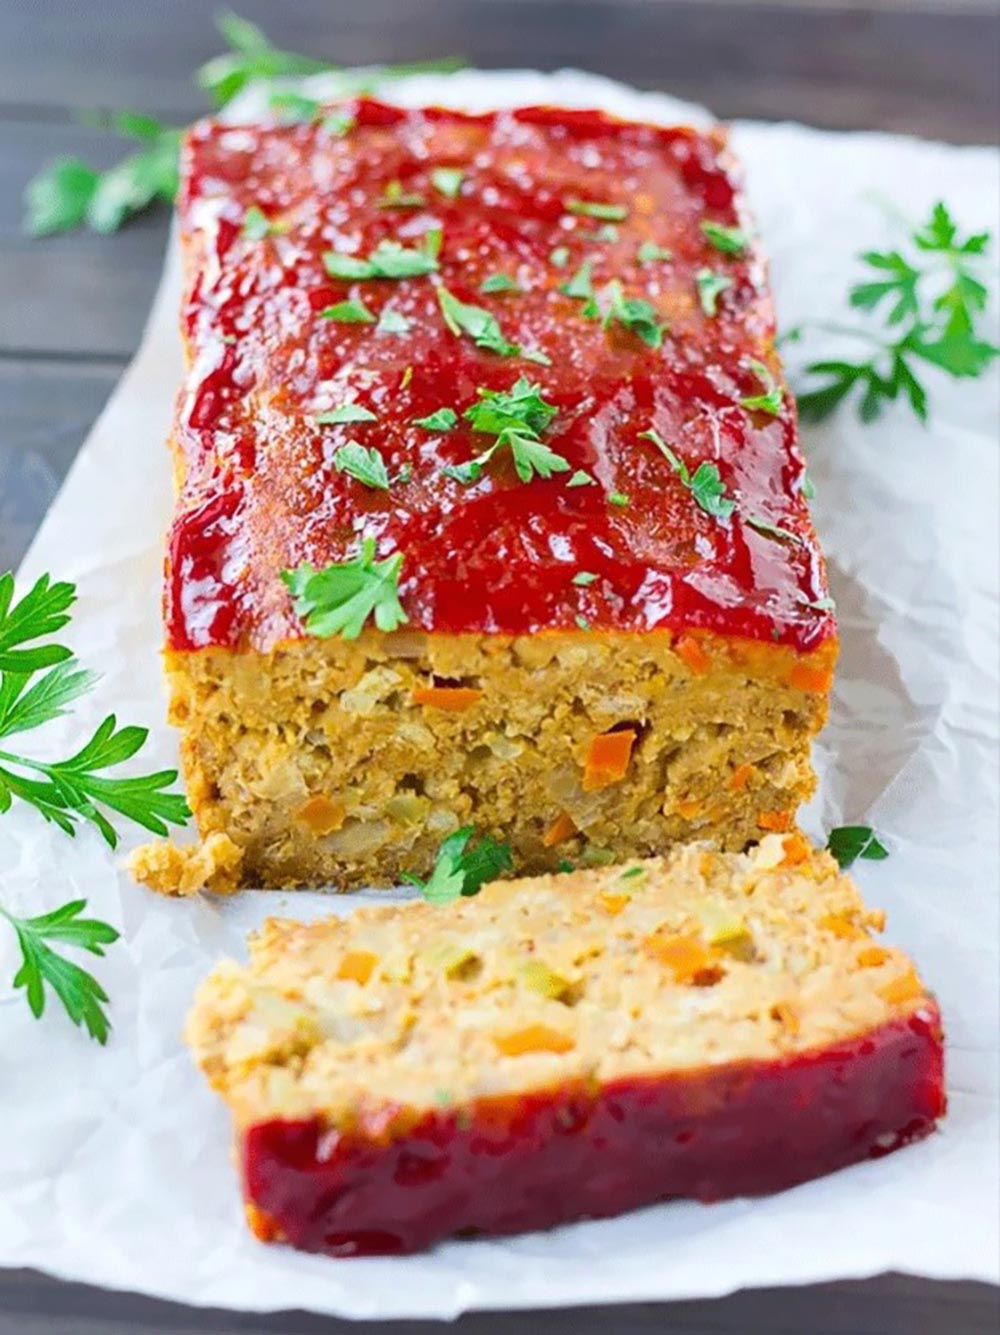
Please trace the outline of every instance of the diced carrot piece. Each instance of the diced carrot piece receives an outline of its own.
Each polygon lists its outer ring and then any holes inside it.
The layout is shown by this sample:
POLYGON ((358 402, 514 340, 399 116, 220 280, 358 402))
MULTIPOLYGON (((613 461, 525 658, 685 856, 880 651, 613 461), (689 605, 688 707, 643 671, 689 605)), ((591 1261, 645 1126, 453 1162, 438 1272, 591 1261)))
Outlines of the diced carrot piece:
POLYGON ((300 823, 306 825, 313 835, 321 837, 338 830, 343 826, 346 815, 346 807, 341 800, 318 794, 309 798, 297 812, 295 819, 300 823))
POLYGON ((589 746, 585 760, 582 787, 585 792, 597 791, 622 780, 627 771, 637 734, 629 729, 601 734, 593 738, 589 746))
POLYGON ((787 810, 775 810, 773 811, 764 811, 759 814, 757 823, 760 828, 772 832, 786 832, 790 830, 792 822, 792 813, 787 810))
POLYGON ((645 949, 673 972, 675 980, 680 983, 690 983, 707 974, 718 974, 717 954, 694 938, 682 936, 665 936, 654 933, 643 942, 645 949))
POLYGON ((542 843, 546 848, 553 847, 563 842, 571 837, 577 832, 577 828, 567 812, 561 811, 542 836, 542 843))
POLYGON ((750 778, 755 771, 755 766, 749 763, 744 763, 737 768, 730 777, 729 782, 729 786, 736 791, 741 791, 746 788, 750 778))
POLYGON ((520 1030, 494 1036, 494 1042, 503 1055, 514 1056, 537 1052, 563 1053, 571 1050, 575 1045, 575 1040, 569 1036, 542 1024, 532 1024, 520 1030))
POLYGON ((620 913, 632 897, 626 894, 618 894, 608 891, 600 891, 596 897, 597 904, 612 917, 620 913))
POLYGON ((806 839, 800 833, 794 832, 787 836, 783 841, 784 856, 782 865, 797 866, 808 858, 810 851, 810 847, 806 839))
POLYGON ((679 815, 686 820, 692 820, 700 815, 704 806, 700 800, 690 799, 681 800, 677 805, 677 810, 679 815))
POLYGON ((465 687, 447 687, 430 686, 414 688, 411 699, 414 704, 435 708, 448 712, 461 712, 470 708, 479 701, 483 693, 480 689, 465 687))
POLYGON ((368 981, 378 961, 378 955, 365 951, 355 951, 346 953, 340 963, 337 973, 338 979, 353 980, 363 985, 368 981))
POLYGON ((790 1035, 794 1035, 799 1033, 801 1025, 798 1013, 790 1003, 784 1002, 778 1002, 772 1008, 772 1015, 790 1035))
POLYGON ((244 1206, 245 1215, 250 1230, 257 1239, 263 1242, 279 1241, 282 1237, 280 1228, 270 1215, 265 1212, 252 1202, 246 1202, 244 1206))
POLYGON ((863 967, 876 967, 889 958, 889 951, 879 946, 875 945, 862 949, 857 956, 857 963, 863 967))
POLYGON ((925 989, 913 968, 889 981, 879 989, 880 996, 890 1004, 897 1004, 925 995, 925 989))
POLYGON ((833 681, 833 675, 832 670, 825 668, 814 668, 800 662, 793 667, 789 677, 789 682, 792 687, 807 693, 825 694, 829 692, 833 681))
POLYGON ((703 674, 711 668, 711 659, 695 636, 684 634, 679 637, 674 646, 675 650, 678 655, 695 674, 703 674))
POLYGON ((819 925, 841 939, 863 939, 866 935, 865 930, 845 917, 830 914, 825 916, 820 920, 819 925))

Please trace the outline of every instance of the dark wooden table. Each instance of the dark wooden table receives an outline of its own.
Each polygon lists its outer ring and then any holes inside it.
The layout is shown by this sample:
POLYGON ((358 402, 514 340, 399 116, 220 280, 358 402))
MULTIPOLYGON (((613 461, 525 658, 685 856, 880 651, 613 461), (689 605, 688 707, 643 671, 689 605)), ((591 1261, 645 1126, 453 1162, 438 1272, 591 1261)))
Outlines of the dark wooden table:
MULTIPOLYGON (((994 141, 1000 109, 1000 26, 993 1, 884 0, 880 3, 621 0, 233 0, 238 11, 262 23, 279 44, 349 64, 460 53, 481 67, 575 65, 705 102, 721 115, 797 119, 837 128, 875 127, 962 142, 994 141)), ((0 571, 17 563, 90 426, 136 346, 158 277, 167 224, 164 212, 144 218, 111 239, 81 233, 35 243, 20 235, 20 199, 25 184, 43 161, 62 153, 77 153, 105 165, 119 152, 117 142, 73 119, 80 108, 136 107, 182 124, 204 108, 190 73, 219 47, 204 0, 2 0, 0 10, 0 275, 0 571)), ((866 1282, 739 1294, 719 1301, 567 1312, 472 1316, 456 1324, 467 1335, 654 1332, 803 1335, 984 1335, 999 1328, 1000 1294, 987 1286, 887 1276, 866 1282)), ((53 1281, 32 1272, 0 1272, 0 1335, 122 1334, 142 1331, 311 1333, 346 1329, 346 1324, 290 1312, 271 1318, 199 1310, 53 1281)), ((379 1325, 379 1335, 444 1329, 435 1323, 379 1325)))

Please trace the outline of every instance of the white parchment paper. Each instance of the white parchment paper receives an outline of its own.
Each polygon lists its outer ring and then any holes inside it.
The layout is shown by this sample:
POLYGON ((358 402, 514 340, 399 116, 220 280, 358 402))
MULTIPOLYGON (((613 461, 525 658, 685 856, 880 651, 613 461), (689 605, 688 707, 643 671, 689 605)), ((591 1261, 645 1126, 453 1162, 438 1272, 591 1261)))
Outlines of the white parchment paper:
MULTIPOLYGON (((957 383, 932 373, 932 425, 924 430, 902 408, 866 428, 848 411, 803 435, 818 493, 814 506, 839 608, 843 647, 830 724, 817 751, 822 789, 806 823, 812 833, 861 818, 880 829, 892 858, 855 867, 868 900, 889 910, 889 938, 913 953, 941 1000, 947 1028, 950 1113, 939 1134, 905 1151, 768 1199, 710 1206, 672 1202, 614 1219, 500 1241, 456 1242, 415 1258, 332 1261, 256 1244, 246 1232, 229 1154, 227 1117, 184 1052, 178 1035, 195 984, 222 954, 241 954, 245 932, 270 912, 312 916, 358 903, 308 894, 168 902, 133 886, 89 828, 72 843, 27 809, 0 818, 0 883, 7 903, 38 913, 78 894, 125 933, 98 970, 113 1000, 114 1036, 102 1051, 54 1011, 39 1025, 9 990, 0 994, 0 1263, 188 1302, 244 1309, 300 1308, 359 1317, 451 1316, 464 1310, 716 1296, 739 1287, 800 1283, 894 1271, 997 1281, 998 794, 997 770, 998 378, 957 383)), ((47 569, 80 585, 71 641, 82 661, 105 674, 98 691, 40 739, 57 752, 110 710, 153 729, 144 766, 175 761, 175 740, 166 726, 158 656, 161 543, 172 500, 164 440, 181 367, 176 327, 179 268, 171 252, 143 346, 90 436, 22 569, 24 581, 47 569)), ((998 155, 992 150, 951 148, 881 135, 831 135, 792 125, 742 125, 734 135, 768 251, 783 325, 841 313, 859 249, 893 242, 895 224, 873 201, 880 195, 913 222, 943 197, 966 228, 1000 228, 998 155)), ((391 97, 474 107, 555 100, 669 122, 695 114, 670 100, 569 71, 547 76, 513 73, 414 79, 391 87, 391 97)), ((834 352, 834 341, 817 337, 790 361, 834 352)), ((13 974, 14 948, 0 932, 0 978, 13 974)))

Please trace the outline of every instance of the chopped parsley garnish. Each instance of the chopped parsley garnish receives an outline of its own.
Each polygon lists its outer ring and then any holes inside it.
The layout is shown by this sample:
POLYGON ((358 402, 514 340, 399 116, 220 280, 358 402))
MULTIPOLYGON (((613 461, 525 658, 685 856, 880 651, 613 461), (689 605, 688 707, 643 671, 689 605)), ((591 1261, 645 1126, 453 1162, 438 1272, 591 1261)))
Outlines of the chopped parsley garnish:
POLYGON ((580 630, 587 631, 591 629, 591 623, 581 614, 576 614, 574 618, 575 623, 580 630))
POLYGON ((73 583, 53 583, 44 575, 15 603, 15 578, 9 572, 0 577, 0 748, 0 817, 8 812, 16 799, 35 807, 41 816, 72 837, 80 820, 93 824, 111 849, 117 847, 117 835, 104 810, 115 813, 158 835, 168 834, 168 824, 184 825, 191 814, 182 794, 167 791, 178 775, 172 769, 146 775, 110 776, 102 772, 132 759, 145 743, 149 730, 132 725, 119 728, 114 714, 107 716, 80 750, 65 760, 41 760, 7 748, 6 739, 28 732, 66 714, 69 706, 91 689, 97 677, 80 666, 69 649, 56 643, 32 643, 57 632, 70 622, 69 610, 77 596, 73 583))
POLYGON ((283 90, 271 93, 269 100, 270 109, 276 112, 283 123, 312 122, 319 118, 322 104, 317 100, 296 92, 283 90))
POLYGON ((608 502, 616 507, 623 508, 628 506, 629 502, 628 496, 618 491, 614 491, 608 494, 608 502))
POLYGON ((347 403, 333 410, 315 415, 314 420, 317 424, 322 425, 369 422, 377 420, 376 414, 369 409, 355 403, 347 403))
POLYGON ((721 294, 733 285, 733 281, 729 276, 717 273, 707 268, 702 268, 696 273, 695 278, 701 307, 706 316, 713 317, 718 313, 718 301, 721 294))
POLYGON ((722 481, 717 464, 707 461, 702 461, 692 475, 687 465, 667 444, 654 428, 640 433, 640 439, 647 439, 659 449, 683 484, 691 493, 693 499, 703 511, 721 522, 728 521, 735 508, 735 501, 726 496, 726 486, 722 481))
POLYGON ((727 226, 710 221, 703 221, 700 228, 708 241, 721 253, 734 256, 741 255, 747 248, 750 240, 740 228, 727 226))
POLYGON ((628 868, 622 872, 619 879, 632 879, 645 874, 646 868, 640 865, 636 865, 628 868))
POLYGON ((485 294, 496 293, 518 293, 523 290, 516 280, 501 273, 488 275, 480 284, 479 290, 485 294))
POLYGON ((885 860, 889 855, 888 851, 880 841, 871 827, 862 825, 838 827, 830 832, 827 847, 842 869, 847 869, 859 858, 870 860, 885 860))
POLYGON ((377 332, 385 334, 398 335, 405 335, 409 333, 411 328, 411 322, 400 312, 386 306, 382 311, 377 326, 377 332))
POLYGON ((405 192, 399 179, 387 183, 378 201, 378 206, 383 209, 415 209, 424 207, 426 202, 423 196, 415 192, 405 192))
POLYGON ((650 240, 646 240, 639 245, 637 252, 637 259, 640 264, 648 264, 659 261, 669 261, 673 259, 673 253, 668 249, 659 246, 650 240))
POLYGON ((333 463, 338 472, 346 473, 371 489, 389 490, 388 472, 383 457, 376 447, 367 448, 352 440, 339 447, 333 457, 333 463))
POLYGON ((817 599, 809 600, 805 600, 803 605, 817 611, 823 612, 830 611, 835 611, 836 607, 835 600, 831 597, 823 597, 817 599))
POLYGON ((325 308, 319 313, 320 317, 340 323, 356 323, 373 324, 377 321, 375 316, 360 299, 348 299, 325 308))
POLYGON ((610 222, 591 232, 580 233, 581 238, 585 240, 597 243, 612 243, 617 241, 619 237, 619 228, 610 222))
POLYGON ((580 571, 573 576, 572 583, 577 586, 582 587, 586 587, 592 584, 598 579, 598 575, 592 572, 584 571, 580 571))
MULTIPOLYGON (((323 264, 330 277, 343 280, 396 279, 423 276, 437 271, 438 265, 433 240, 424 249, 409 249, 395 241, 383 239, 367 258, 327 251, 323 256, 323 264)), ((427 237, 439 236, 440 232, 430 232, 427 237)))
POLYGON ((372 617, 378 629, 389 633, 408 621, 398 597, 398 580, 404 556, 399 552, 375 562, 375 538, 366 537, 357 556, 318 571, 308 564, 282 572, 281 578, 292 595, 295 610, 308 634, 326 639, 336 634, 349 641, 358 638, 367 620, 372 617))
POLYGON ((581 266, 574 275, 559 287, 559 291, 568 297, 590 301, 594 296, 592 280, 592 270, 593 260, 587 259, 581 266))
POLYGON ((526 349, 506 339, 495 316, 484 308, 461 301, 442 285, 437 288, 438 299, 447 327, 456 336, 465 335, 473 339, 476 345, 501 356, 517 356, 545 365, 550 365, 550 359, 540 351, 526 349))
POLYGON ((605 202, 593 201, 588 201, 576 198, 571 198, 563 200, 563 206, 568 213, 608 222, 624 221, 628 216, 629 211, 627 206, 605 202))
POLYGON ((434 187, 440 194, 450 199, 455 199, 459 194, 465 174, 460 168, 439 167, 432 170, 431 175, 431 180, 434 187))
POLYGON ((773 523, 758 515, 748 514, 743 518, 746 525, 765 536, 785 541, 801 544, 802 538, 794 532, 773 523))
POLYGON ((601 290, 600 301, 603 312, 603 325, 606 330, 610 323, 616 321, 634 334, 650 347, 656 349, 662 345, 663 327, 658 318, 658 313, 651 303, 641 298, 626 298, 621 284, 618 280, 612 280, 601 290))
POLYGON ((764 393, 741 398, 741 405, 749 410, 762 412, 776 417, 781 411, 783 404, 783 395, 781 387, 777 384, 769 368, 762 362, 756 359, 751 359, 750 365, 755 375, 764 387, 764 393))
POLYGON ((811 502, 815 497, 815 486, 808 472, 802 472, 799 489, 804 499, 811 502))
POLYGON ((287 222, 269 220, 259 207, 253 205, 248 208, 244 216, 242 231, 243 236, 253 241, 262 240, 269 236, 278 235, 289 231, 287 222))
POLYGON ((443 407, 428 415, 413 419, 412 424, 432 432, 447 433, 454 429, 458 422, 458 415, 451 407, 443 407))
POLYGON ((584 470, 575 470, 565 484, 567 487, 572 488, 597 485, 595 479, 584 470))
POLYGON ((430 902, 441 904, 477 894, 484 884, 513 869, 513 863, 509 844, 497 842, 485 833, 477 837, 474 826, 467 826, 447 837, 440 846, 432 873, 428 880, 423 881, 409 873, 403 873, 403 878, 420 889, 424 898, 430 902))
POLYGON ((564 268, 568 264, 570 252, 567 246, 558 246, 553 248, 549 255, 549 260, 556 268, 564 268))
POLYGON ((321 122, 321 128, 334 137, 341 138, 347 135, 356 124, 356 117, 347 111, 335 110, 326 115, 321 122))
POLYGON ((814 362, 806 367, 807 374, 825 376, 827 383, 798 397, 803 418, 816 421, 828 415, 855 390, 861 390, 857 412, 864 423, 876 419, 887 404, 903 397, 921 422, 927 420, 927 392, 918 374, 922 362, 957 378, 975 378, 983 374, 1000 352, 1000 348, 985 340, 978 326, 989 302, 983 260, 992 238, 985 231, 962 238, 947 207, 936 203, 928 221, 909 236, 912 252, 908 257, 899 250, 866 252, 861 258, 875 274, 870 280, 852 286, 849 303, 862 312, 883 314, 886 337, 873 336, 866 327, 818 326, 876 347, 870 356, 814 362))
POLYGON ((569 471, 569 463, 540 439, 541 433, 547 430, 557 414, 557 409, 543 399, 540 386, 521 376, 509 391, 478 390, 479 400, 463 414, 474 431, 496 436, 493 445, 467 463, 445 467, 445 474, 465 484, 477 481, 485 466, 498 451, 509 447, 519 480, 526 483, 536 476, 547 480, 555 474, 569 471))

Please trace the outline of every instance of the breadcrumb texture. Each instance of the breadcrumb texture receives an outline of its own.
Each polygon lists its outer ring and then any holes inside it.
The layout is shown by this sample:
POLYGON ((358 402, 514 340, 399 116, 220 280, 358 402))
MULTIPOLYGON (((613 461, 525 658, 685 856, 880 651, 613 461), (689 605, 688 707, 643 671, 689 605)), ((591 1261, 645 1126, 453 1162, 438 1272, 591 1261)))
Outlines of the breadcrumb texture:
POLYGON ((750 854, 721 854, 695 844, 658 859, 584 872, 492 884, 472 900, 363 909, 308 925, 272 919, 250 943, 250 965, 222 964, 201 987, 186 1030, 196 1061, 232 1111, 255 1231, 323 1251, 406 1250, 463 1227, 505 1232, 682 1193, 708 1199, 783 1185, 896 1147, 930 1130, 944 1110, 939 1012, 907 956, 875 940, 883 922, 831 860, 793 833, 769 836, 750 854), (505 1177, 522 1185, 495 1213, 490 1192, 505 1196, 505 1177), (548 1182, 547 1204, 530 1201, 529 1181, 548 1182), (603 1174, 609 1186, 605 1199, 592 1193, 603 1174), (445 1209, 432 1186, 452 1192, 445 1209), (415 1190, 398 1190, 409 1170, 415 1190), (578 1200, 576 1180, 591 1184, 578 1200))
MULTIPOLYGON (((266 655, 215 650, 167 655, 172 721, 182 729, 182 758, 189 800, 203 838, 223 837, 242 852, 239 866, 226 866, 244 884, 285 887, 328 883, 340 888, 399 884, 403 872, 427 876, 442 838, 470 822, 512 845, 515 867, 527 874, 555 870, 564 860, 588 866, 659 852, 676 841, 707 837, 723 849, 740 850, 767 832, 791 830, 797 808, 814 790, 809 743, 826 718, 834 645, 804 655, 791 648, 701 634, 553 632, 524 636, 453 636, 406 631, 388 635, 368 631, 356 642, 299 640, 266 655)), ((137 878, 166 893, 187 893, 198 884, 224 889, 210 859, 153 852, 132 864, 137 878)))

